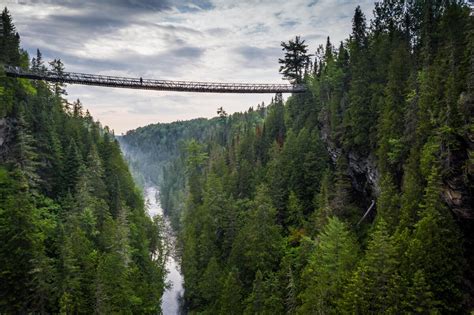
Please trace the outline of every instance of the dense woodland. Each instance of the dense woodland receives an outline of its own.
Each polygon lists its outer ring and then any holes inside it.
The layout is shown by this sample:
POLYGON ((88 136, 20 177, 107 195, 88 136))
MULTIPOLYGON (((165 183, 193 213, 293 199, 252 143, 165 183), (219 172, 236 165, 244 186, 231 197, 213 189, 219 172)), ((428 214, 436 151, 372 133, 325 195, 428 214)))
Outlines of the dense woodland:
POLYGON ((187 121, 179 121, 167 124, 165 123, 160 123, 138 128, 132 131, 127 132, 126 137, 122 136, 117 137, 136 182, 141 186, 159 185, 163 180, 163 173, 184 150, 186 141, 193 139, 197 141, 202 142, 211 137, 219 123, 219 120, 213 119, 198 118, 187 121))
POLYGON ((65 97, 66 93, 63 85, 9 78, 3 73, 3 63, 37 71, 65 71, 61 61, 56 59, 46 66, 40 52, 30 61, 27 53, 19 48, 20 39, 7 8, 1 13, 0 36, 0 275, 0 314, 30 314, 60 313, 65 314, 160 313, 160 299, 164 289, 164 265, 163 244, 160 224, 151 220, 146 213, 141 193, 135 186, 115 136, 107 127, 102 128, 82 106, 79 100, 71 104, 65 97))
POLYGON ((165 146, 157 145, 164 137, 182 148, 165 161, 152 164, 157 168, 165 167, 159 178, 162 205, 178 229, 185 288, 186 310, 190 313, 215 314, 376 314, 383 313, 464 314, 474 309, 472 176, 474 85, 474 20, 467 6, 457 1, 382 1, 375 4, 373 20, 367 21, 359 7, 355 10, 351 35, 345 42, 332 43, 330 37, 311 57, 301 37, 281 45, 285 53, 280 71, 293 82, 304 82, 308 88, 307 93, 293 95, 284 102, 278 94, 268 106, 260 105, 243 113, 228 115, 221 109, 216 119, 197 121, 183 123, 153 126, 130 132, 120 140, 129 147, 137 146, 151 157, 165 146))

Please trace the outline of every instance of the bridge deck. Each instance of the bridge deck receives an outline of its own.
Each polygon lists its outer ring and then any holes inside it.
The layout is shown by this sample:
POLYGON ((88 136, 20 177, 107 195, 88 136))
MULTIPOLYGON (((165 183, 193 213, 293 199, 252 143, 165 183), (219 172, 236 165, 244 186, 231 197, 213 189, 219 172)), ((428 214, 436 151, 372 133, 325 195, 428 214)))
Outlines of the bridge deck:
POLYGON ((180 81, 161 80, 120 77, 69 72, 59 75, 50 71, 44 72, 34 72, 16 67, 5 66, 5 72, 8 76, 53 82, 60 82, 64 83, 90 85, 108 87, 169 91, 198 92, 223 93, 300 93, 306 91, 306 87, 301 84, 294 85, 286 84, 265 84, 243 83, 228 83, 206 82, 180 81))

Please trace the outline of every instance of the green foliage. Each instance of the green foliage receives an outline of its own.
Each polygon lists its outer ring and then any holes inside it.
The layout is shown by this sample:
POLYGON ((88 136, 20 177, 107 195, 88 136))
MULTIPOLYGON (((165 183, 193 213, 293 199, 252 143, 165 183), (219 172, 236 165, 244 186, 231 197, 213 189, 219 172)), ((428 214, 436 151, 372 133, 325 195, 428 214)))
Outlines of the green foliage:
POLYGON ((1 14, 0 21, 1 26, 0 47, 2 47, 0 54, 0 63, 13 65, 14 66, 19 66, 20 60, 20 55, 19 48, 20 38, 13 23, 10 13, 6 7, 5 7, 1 14))
POLYGON ((282 241, 280 233, 280 228, 276 223, 276 210, 272 205, 268 192, 268 188, 264 186, 260 186, 257 190, 256 197, 249 210, 245 221, 234 242, 231 256, 231 260, 244 271, 245 277, 244 282, 248 283, 259 269, 267 271, 276 270, 280 258, 282 254, 282 241))
MULTIPOLYGON (((88 113, 84 113, 79 101, 74 104, 73 111, 69 112, 63 86, 8 78, 0 74, 2 142, 0 146, 0 256, 0 313, 72 313, 157 313, 164 288, 164 251, 161 239, 162 230, 146 215, 141 193, 136 189, 117 142, 107 128, 102 128, 88 113)), ((14 66, 29 67, 27 54, 18 50, 19 39, 6 8, 1 16, 0 61, 14 66)), ((35 71, 46 71, 39 50, 31 65, 35 71)), ((54 71, 64 71, 63 65, 57 60, 53 62, 54 71)))
MULTIPOLYGON (((307 60, 305 43, 299 38, 283 45, 286 55, 280 61, 282 74, 295 83, 305 83, 308 92, 290 96, 285 103, 279 94, 268 105, 229 115, 219 108, 220 117, 146 126, 119 138, 137 178, 160 185, 162 204, 178 232, 185 286, 185 306, 190 313, 289 314, 467 313, 473 299, 469 287, 474 277, 465 267, 473 264, 471 209, 472 150, 473 48, 473 24, 466 6, 453 1, 380 1, 375 4, 373 20, 367 21, 360 7, 355 9, 351 37, 336 47, 328 37, 316 51, 314 62, 307 60), (373 200, 372 211, 358 223, 373 200)), ((106 173, 105 180, 110 200, 119 187, 106 173)), ((114 205, 113 218, 118 217, 119 207, 114 205)))
POLYGON ((279 71, 283 74, 284 78, 289 80, 293 83, 301 83, 303 76, 303 72, 307 65, 309 61, 310 55, 307 54, 307 47, 304 40, 300 40, 300 36, 296 36, 294 41, 290 39, 288 43, 282 42, 281 44, 282 48, 285 52, 285 56, 284 59, 279 59, 279 63, 282 64, 279 71))
POLYGON ((462 254, 462 246, 459 232, 448 210, 440 199, 440 189, 441 185, 439 171, 436 166, 433 166, 424 195, 420 219, 415 225, 412 239, 410 240, 406 255, 411 269, 409 275, 413 275, 412 290, 418 290, 421 285, 430 288, 424 294, 432 295, 432 301, 427 299, 426 303, 431 303, 433 307, 441 313, 450 312, 459 312, 463 295, 460 290, 460 284, 462 277, 462 271, 465 263, 462 254))
POLYGON ((397 306, 392 304, 395 298, 397 288, 396 286, 400 284, 397 278, 397 257, 395 247, 388 233, 388 227, 384 220, 380 219, 377 223, 369 241, 365 255, 360 262, 351 279, 344 297, 343 304, 346 312, 350 313, 365 314, 375 314, 389 312, 393 312, 392 307, 397 306))
POLYGON ((337 314, 342 311, 339 306, 339 302, 343 295, 343 290, 348 281, 358 259, 358 254, 357 245, 354 237, 343 222, 336 218, 330 218, 327 224, 319 235, 314 252, 310 256, 309 261, 303 273, 305 287, 301 294, 302 304, 298 311, 301 314, 337 314))

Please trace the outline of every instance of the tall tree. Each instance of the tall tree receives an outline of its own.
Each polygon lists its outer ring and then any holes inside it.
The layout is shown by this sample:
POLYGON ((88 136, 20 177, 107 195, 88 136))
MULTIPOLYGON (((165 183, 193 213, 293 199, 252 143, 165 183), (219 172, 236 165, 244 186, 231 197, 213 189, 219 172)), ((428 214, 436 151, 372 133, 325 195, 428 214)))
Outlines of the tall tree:
POLYGON ((353 275, 344 298, 344 306, 346 311, 350 313, 367 314, 374 314, 394 311, 396 296, 398 280, 397 275, 397 267, 398 263, 396 250, 392 240, 388 233, 388 227, 384 220, 380 219, 371 235, 365 255, 353 275))
POLYGON ((357 244, 355 239, 345 224, 338 219, 334 217, 329 219, 328 223, 319 236, 318 242, 303 273, 305 287, 301 297, 303 304, 297 312, 303 314, 336 314, 341 313, 340 300, 343 295, 343 291, 357 262, 358 256, 357 244))
POLYGON ((1 33, 0 40, 0 47, 3 47, 0 51, 0 62, 14 66, 20 66, 20 55, 19 51, 20 37, 16 30, 11 17, 9 10, 5 7, 1 14, 0 23, 1 28, 0 29, 1 33))
MULTIPOLYGON (((431 290, 424 293, 432 292, 432 297, 434 309, 443 312, 459 312, 462 300, 461 289, 461 279, 465 264, 462 253, 462 247, 458 228, 455 224, 451 215, 440 199, 440 193, 441 181, 438 167, 434 164, 430 173, 422 204, 421 218, 415 225, 415 229, 406 254, 409 263, 405 272, 412 277, 412 290, 419 290, 420 280, 431 290)), ((415 300, 410 302, 414 304, 415 300)), ((417 297, 411 296, 412 299, 417 297)))
POLYGON ((296 36, 294 40, 289 40, 288 43, 284 42, 281 42, 282 50, 286 51, 283 59, 279 59, 279 63, 281 64, 279 72, 283 74, 283 77, 293 83, 301 83, 303 78, 303 72, 307 65, 310 61, 310 55, 307 54, 307 45, 305 44, 305 40, 301 40, 300 36, 296 36))
MULTIPOLYGON (((64 71, 65 69, 64 65, 60 59, 55 59, 49 63, 51 68, 51 72, 53 72, 56 76, 60 77, 64 75, 64 71)), ((59 81, 52 84, 51 88, 56 97, 59 98, 63 96, 63 95, 67 95, 65 88, 65 84, 59 81)))

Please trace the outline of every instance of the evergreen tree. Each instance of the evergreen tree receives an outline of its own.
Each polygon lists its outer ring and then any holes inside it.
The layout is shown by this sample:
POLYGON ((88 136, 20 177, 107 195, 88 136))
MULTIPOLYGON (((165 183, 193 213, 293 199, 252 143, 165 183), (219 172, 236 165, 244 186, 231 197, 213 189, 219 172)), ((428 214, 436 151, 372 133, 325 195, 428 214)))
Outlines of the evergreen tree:
POLYGON ((345 224, 335 217, 329 219, 328 223, 324 228, 319 237, 317 245, 314 251, 311 255, 303 274, 305 281, 305 288, 301 295, 303 305, 298 309, 298 313, 305 314, 337 314, 341 312, 339 305, 339 301, 342 297, 343 290, 357 261, 358 256, 356 243, 355 239, 345 224))
POLYGON ((70 142, 66 153, 63 173, 65 186, 63 186, 64 192, 68 192, 68 189, 71 193, 76 185, 76 184, 80 174, 79 173, 85 170, 81 167, 83 163, 81 155, 76 145, 76 143, 73 138, 70 142))
POLYGON ((8 9, 5 7, 1 14, 0 22, 1 26, 0 47, 2 47, 0 54, 0 63, 8 64, 14 66, 20 66, 20 55, 19 51, 20 37, 16 30, 15 26, 13 24, 12 18, 8 9))
MULTIPOLYGON (((54 73, 55 76, 60 77, 64 75, 64 69, 65 71, 64 65, 60 59, 55 59, 49 63, 51 68, 51 72, 54 73)), ((59 82, 54 82, 51 87, 52 91, 57 98, 59 98, 63 96, 63 95, 67 95, 65 88, 66 84, 59 82)))
POLYGON ((283 65, 280 68, 279 72, 283 74, 284 78, 290 80, 291 83, 301 83, 303 78, 303 72, 310 60, 310 55, 307 54, 307 46, 304 40, 301 40, 299 36, 295 36, 295 40, 289 40, 288 43, 284 42, 281 42, 282 49, 285 53, 284 59, 279 59, 279 63, 283 65))
POLYGON ((384 220, 380 219, 371 235, 365 255, 360 262, 352 277, 345 293, 343 303, 345 310, 350 313, 367 314, 374 314, 387 312, 394 307, 393 301, 396 300, 393 295, 397 292, 396 284, 398 279, 396 277, 398 264, 395 247, 388 233, 388 227, 384 220))
POLYGON ((0 248, 0 311, 8 313, 25 312, 30 309, 32 286, 32 273, 35 267, 33 264, 36 255, 37 247, 37 232, 33 214, 35 210, 31 197, 28 192, 28 184, 21 172, 17 170, 10 173, 3 167, 0 170, 0 234, 2 241, 0 248))
POLYGON ((34 72, 43 73, 47 71, 47 69, 44 63, 41 51, 38 48, 36 52, 36 57, 33 58, 31 64, 31 70, 34 72))
POLYGON ((321 185, 319 193, 315 197, 315 210, 312 215, 312 223, 317 231, 321 231, 323 227, 327 224, 329 218, 333 215, 333 211, 330 202, 331 196, 330 187, 331 189, 330 177, 331 175, 328 169, 324 174, 321 181, 321 185))
MULTIPOLYGON (((415 229, 407 251, 410 272, 406 274, 412 275, 413 286, 412 290, 419 290, 420 285, 430 288, 433 295, 432 300, 437 302, 431 302, 439 312, 459 312, 462 298, 460 286, 464 264, 459 232, 450 214, 440 199, 440 177, 438 167, 433 164, 422 203, 421 218, 415 225, 415 229)), ((426 291, 425 294, 431 294, 430 291, 426 291)))
POLYGON ((230 271, 227 276, 224 283, 223 288, 220 299, 220 306, 221 304, 220 313, 223 314, 242 314, 242 290, 240 282, 236 271, 230 271))
POLYGON ((383 219, 387 223, 388 227, 388 232, 391 233, 396 229, 397 224, 399 221, 399 209, 400 199, 396 187, 394 186, 392 178, 388 174, 382 179, 381 186, 381 193, 377 201, 377 219, 383 219))
MULTIPOLYGON (((372 103, 368 91, 370 83, 370 75, 368 61, 368 55, 365 17, 360 8, 361 7, 357 7, 354 15, 352 32, 349 46, 350 48, 351 60, 350 64, 351 78, 349 93, 349 108, 345 111, 344 124, 347 130, 346 137, 353 140, 350 143, 358 149, 362 153, 366 155, 370 147, 366 145, 369 139, 369 144, 373 145, 372 135, 373 121, 376 121, 375 111, 372 107, 372 103)), ((350 146, 348 142, 345 146, 350 146)))
POLYGON ((256 196, 246 222, 235 239, 231 259, 245 271, 244 275, 246 279, 242 279, 245 284, 249 283, 254 277, 257 270, 270 271, 277 267, 279 259, 282 253, 282 241, 279 227, 276 223, 276 212, 272 205, 268 192, 268 188, 264 186, 260 186, 257 190, 256 196))

